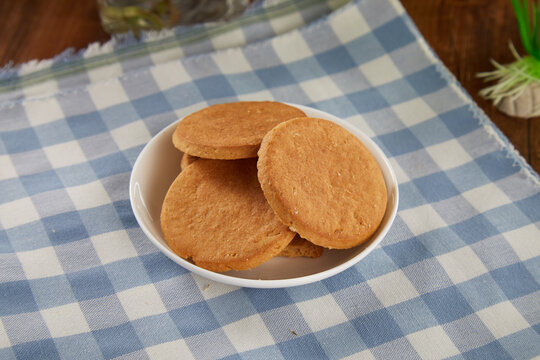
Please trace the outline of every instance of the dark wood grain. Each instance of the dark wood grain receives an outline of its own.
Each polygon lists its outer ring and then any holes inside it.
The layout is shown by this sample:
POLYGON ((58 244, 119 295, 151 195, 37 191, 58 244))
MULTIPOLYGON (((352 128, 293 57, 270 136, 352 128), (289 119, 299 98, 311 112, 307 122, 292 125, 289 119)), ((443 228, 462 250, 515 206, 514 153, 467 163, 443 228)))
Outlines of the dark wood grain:
MULTIPOLYGON (((492 58, 504 64, 513 60, 507 46, 511 40, 522 53, 517 27, 510 0, 401 0, 404 6, 429 44, 478 104, 497 125, 538 173, 540 170, 540 118, 522 120, 511 118, 500 113, 487 101, 478 96, 478 92, 485 84, 476 77, 476 73, 493 69, 489 61, 492 58)), ((0 0, 0 66, 10 62, 19 63, 35 59, 44 59, 52 57, 69 47, 80 49, 95 41, 106 41, 109 37, 101 28, 95 0, 74 1, 70 0, 0 0)))

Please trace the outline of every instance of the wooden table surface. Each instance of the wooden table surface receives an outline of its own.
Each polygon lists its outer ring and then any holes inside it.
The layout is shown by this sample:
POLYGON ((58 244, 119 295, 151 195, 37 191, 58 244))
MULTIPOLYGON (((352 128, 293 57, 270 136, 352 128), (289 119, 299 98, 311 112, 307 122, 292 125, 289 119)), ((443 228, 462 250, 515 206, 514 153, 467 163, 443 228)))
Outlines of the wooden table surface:
MULTIPOLYGON (((540 118, 522 119, 511 118, 499 112, 487 101, 478 96, 478 92, 485 84, 474 75, 479 72, 492 70, 489 60, 491 57, 501 63, 507 63, 513 60, 508 47, 511 40, 523 54, 517 27, 510 0, 400 0, 423 35, 439 57, 478 104, 497 125, 521 154, 538 173, 540 173, 540 118)), ((10 1, 0 1, 0 67, 11 61, 16 64, 34 59, 44 59, 52 57, 70 46, 76 49, 84 48, 91 42, 109 40, 109 35, 102 30, 97 11, 96 0, 75 1, 69 0, 26 0, 10 1)))

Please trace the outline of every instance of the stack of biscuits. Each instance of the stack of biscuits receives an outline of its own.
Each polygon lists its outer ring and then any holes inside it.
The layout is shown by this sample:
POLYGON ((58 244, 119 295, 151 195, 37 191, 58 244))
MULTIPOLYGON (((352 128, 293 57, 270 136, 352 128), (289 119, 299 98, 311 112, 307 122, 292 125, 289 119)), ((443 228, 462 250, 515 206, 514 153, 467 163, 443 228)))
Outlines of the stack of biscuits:
POLYGON ((161 210, 161 225, 165 239, 172 250, 182 258, 190 259, 198 266, 216 272, 251 269, 276 256, 301 257, 320 257, 324 249, 344 249, 357 246, 368 240, 378 228, 386 211, 387 194, 383 175, 374 157, 356 137, 340 126, 327 120, 307 117, 305 113, 295 107, 277 102, 264 101, 260 102, 241 102, 213 105, 187 116, 178 124, 172 139, 174 146, 184 153, 181 165, 182 170, 168 190, 161 210))

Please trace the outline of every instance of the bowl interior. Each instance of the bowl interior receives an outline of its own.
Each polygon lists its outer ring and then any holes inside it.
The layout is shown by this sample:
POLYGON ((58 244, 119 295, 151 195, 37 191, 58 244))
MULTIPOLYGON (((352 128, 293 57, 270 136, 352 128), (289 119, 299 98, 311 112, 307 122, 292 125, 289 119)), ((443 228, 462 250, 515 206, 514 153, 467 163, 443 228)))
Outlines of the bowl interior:
POLYGON ((355 264, 368 254, 382 239, 389 229, 394 219, 398 205, 398 188, 395 176, 386 156, 370 138, 348 123, 330 114, 304 106, 290 104, 303 110, 308 116, 326 119, 339 124, 358 137, 371 152, 381 167, 388 193, 388 201, 385 215, 376 233, 363 245, 351 249, 341 250, 325 250, 322 256, 316 259, 276 257, 254 269, 242 271, 230 271, 223 273, 215 273, 201 268, 188 261, 181 258, 171 251, 163 237, 160 224, 160 215, 162 203, 169 187, 181 170, 180 165, 182 153, 173 146, 171 141, 177 122, 170 125, 154 137, 139 154, 133 169, 130 181, 130 199, 135 216, 142 229, 149 238, 166 256, 187 269, 207 278, 220 282, 238 286, 268 288, 294 286, 320 280, 336 274, 355 264))

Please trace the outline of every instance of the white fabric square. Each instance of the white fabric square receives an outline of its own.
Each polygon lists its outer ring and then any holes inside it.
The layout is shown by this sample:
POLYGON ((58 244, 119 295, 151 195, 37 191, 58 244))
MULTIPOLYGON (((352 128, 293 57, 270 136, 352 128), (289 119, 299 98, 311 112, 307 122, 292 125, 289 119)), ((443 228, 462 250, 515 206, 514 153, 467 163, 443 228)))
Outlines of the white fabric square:
POLYGON ((60 337, 89 332, 90 330, 89 326, 83 313, 82 312, 78 303, 71 303, 62 306, 46 309, 41 311, 41 314, 45 321, 52 337, 60 337))
POLYGON ((149 356, 151 360, 176 360, 180 359, 184 360, 195 359, 189 348, 183 339, 178 340, 160 344, 146 348, 146 351, 149 356))
POLYGON ((123 69, 119 63, 112 63, 114 64, 109 64, 105 66, 101 66, 87 70, 87 74, 91 81, 91 83, 95 83, 103 80, 107 80, 121 76, 123 73, 123 69))
POLYGON ((462 147, 457 140, 454 139, 435 145, 426 148, 426 150, 437 165, 443 170, 450 169, 464 164, 472 161, 471 157, 462 147))
POLYGON ((350 123, 356 127, 369 137, 372 138, 376 137, 377 135, 371 128, 363 116, 359 114, 356 114, 346 119, 350 122, 350 123))
POLYGON ((34 126, 40 125, 64 118, 64 114, 56 98, 52 97, 50 98, 42 99, 23 103, 25 111, 28 117, 30 124, 34 126))
POLYGON ((18 258, 28 279, 35 279, 60 275, 64 273, 64 272, 53 247, 46 247, 44 248, 16 253, 18 258))
POLYGON ((339 15, 332 18, 330 24, 334 32, 341 42, 341 43, 345 44, 369 32, 370 28, 366 21, 360 12, 357 7, 348 9, 350 11, 341 12, 339 15), (354 31, 351 31, 350 25, 354 23, 354 31))
POLYGON ((105 189, 100 181, 96 181, 90 183, 72 187, 66 188, 69 195, 77 210, 81 210, 95 207, 107 204, 109 204, 111 201, 105 189))
POLYGON ((330 77, 323 77, 311 80, 300 83, 300 86, 308 96, 313 102, 317 102, 323 100, 334 97, 338 97, 341 93, 339 89, 331 79, 330 77))
POLYGON ((241 101, 262 101, 266 100, 270 101, 274 100, 273 96, 271 92, 267 90, 263 90, 258 92, 238 95, 238 100, 241 101))
POLYGON ((504 234, 505 238, 515 251, 520 260, 524 261, 535 257, 540 256, 540 230, 533 223, 524 227, 505 233, 504 234))
POLYGON ((223 330, 231 342, 238 351, 238 352, 242 352, 275 344, 273 339, 260 315, 256 314, 251 316, 227 325, 223 327, 223 330))
POLYGON ((117 128, 111 131, 111 135, 120 150, 125 150, 137 146, 145 144, 150 140, 152 136, 143 122, 144 121, 137 121, 127 125, 117 128))
POLYGON ((360 69, 369 82, 374 86, 378 86, 398 79, 402 77, 402 75, 396 67, 390 57, 386 55, 384 55, 360 66, 360 69))
POLYGON ((214 61, 223 74, 235 74, 240 73, 251 70, 252 68, 245 56, 241 53, 227 51, 225 52, 219 52, 212 55, 214 61))
POLYGON ((242 46, 246 44, 246 40, 243 32, 241 28, 238 28, 233 30, 224 32, 213 36, 211 39, 211 41, 215 50, 227 49, 242 46))
POLYGON ((437 326, 426 329, 407 335, 406 337, 422 359, 440 359, 456 355, 460 353, 457 348, 441 326, 437 326))
POLYGON ((304 318, 310 327, 314 332, 334 326, 348 321, 346 316, 336 302, 332 295, 327 295, 322 297, 299 303, 297 305, 304 318), (320 310, 324 308, 324 312, 320 310))
POLYGON ((198 276, 200 275, 192 274, 193 278, 201 292, 201 293, 206 300, 210 299, 229 293, 238 289, 239 287, 228 285, 221 284, 205 278, 198 276))
POLYGON ((398 183, 401 184, 411 181, 409 177, 406 173, 401 167, 396 159, 397 158, 389 158, 389 160, 396 176, 398 183))
POLYGON ((401 270, 398 270, 375 278, 368 281, 368 284, 377 297, 385 307, 391 306, 398 303, 418 297, 419 293, 401 270))
POLYGON ((294 31, 281 37, 274 38, 271 42, 274 50, 283 63, 288 63, 297 61, 305 58, 312 55, 312 52, 302 36, 299 32, 294 31))
POLYGON ((466 246, 464 247, 443 255, 437 256, 437 259, 446 271, 451 280, 456 284, 466 281, 486 273, 488 270, 482 262, 470 247, 466 246))
POLYGON ((17 173, 9 156, 5 155, 0 155, 0 181, 3 180, 18 177, 17 173))
POLYGON ((4 327, 1 318, 0 321, 0 349, 9 347, 11 346, 11 342, 4 327))
POLYGON ((122 85, 118 79, 112 79, 107 81, 106 81, 95 84, 93 84, 88 87, 88 91, 97 109, 103 109, 115 105, 127 102, 129 102, 129 98, 128 98, 122 85))
POLYGON ((478 316, 495 337, 498 339, 511 334, 530 327, 530 325, 509 301, 503 302, 476 312, 478 316))
POLYGON ((37 212, 31 199, 29 198, 24 198, 17 200, 6 203, 0 205, 0 222, 5 230, 14 227, 34 221, 38 220, 40 218, 38 212, 37 212))
MULTIPOLYGON (((59 92, 58 82, 54 81, 45 81, 35 84, 37 85, 33 85, 22 87, 22 91, 25 99, 28 99, 34 97, 46 96, 51 94, 55 94, 59 92)), ((28 102, 24 105, 32 105, 38 103, 37 102, 28 102)), ((47 100, 53 99, 55 98, 47 98, 47 100)))
POLYGON ((393 110, 405 125, 412 126, 433 118, 437 115, 425 102, 422 98, 415 98, 415 99, 402 103, 392 106, 393 110))
POLYGON ((58 168, 68 166, 75 164, 86 162, 86 158, 84 154, 76 140, 45 147, 43 149, 49 161, 54 168, 58 168))
POLYGON ((421 206, 401 211, 400 211, 399 215, 407 225, 413 234, 417 235, 447 226, 445 222, 430 204, 426 204, 421 206))
POLYGON ((511 201, 505 193, 501 190, 493 183, 490 183, 483 186, 476 188, 470 190, 462 194, 476 210, 481 213, 490 210, 510 203, 511 201))
POLYGON ((102 263, 105 264, 120 260, 137 256, 138 254, 125 230, 118 230, 120 231, 111 232, 98 235, 92 237, 91 240, 95 250, 102 263))
POLYGON ((150 71, 154 80, 157 84, 161 90, 166 90, 179 85, 180 84, 190 81, 191 77, 187 73, 184 67, 178 62, 172 62, 152 67, 150 71))
POLYGON ((130 320, 134 320, 140 318, 153 315, 165 313, 167 311, 154 285, 152 284, 145 285, 133 288, 117 293, 117 295, 124 309, 130 320))
POLYGON ((180 59, 184 57, 184 55, 183 50, 179 47, 174 47, 172 48, 157 52, 152 52, 150 55, 151 58, 153 63, 157 65, 158 64, 162 64, 171 61, 180 59))

